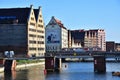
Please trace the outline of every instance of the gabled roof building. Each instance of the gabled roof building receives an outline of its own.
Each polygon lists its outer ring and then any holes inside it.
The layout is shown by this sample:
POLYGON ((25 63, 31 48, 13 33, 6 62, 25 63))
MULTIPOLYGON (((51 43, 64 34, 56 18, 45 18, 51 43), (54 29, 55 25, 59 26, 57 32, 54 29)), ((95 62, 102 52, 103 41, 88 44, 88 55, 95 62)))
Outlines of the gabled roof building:
POLYGON ((51 20, 50 20, 45 29, 45 33, 46 35, 45 39, 46 43, 45 41, 46 45, 46 51, 59 51, 63 48, 68 48, 68 31, 66 27, 65 28, 61 21, 57 19, 53 16, 52 16, 51 20))
POLYGON ((45 51, 45 44, 44 40, 45 34, 44 25, 41 9, 41 7, 40 7, 37 9, 33 9, 33 8, 32 4, 30 7, 22 8, 1 8, 0 11, 0 33, 1 31, 0 36, 0 52, 3 53, 5 52, 3 51, 14 51, 15 55, 19 55, 23 54, 21 55, 37 56, 44 55, 45 51))

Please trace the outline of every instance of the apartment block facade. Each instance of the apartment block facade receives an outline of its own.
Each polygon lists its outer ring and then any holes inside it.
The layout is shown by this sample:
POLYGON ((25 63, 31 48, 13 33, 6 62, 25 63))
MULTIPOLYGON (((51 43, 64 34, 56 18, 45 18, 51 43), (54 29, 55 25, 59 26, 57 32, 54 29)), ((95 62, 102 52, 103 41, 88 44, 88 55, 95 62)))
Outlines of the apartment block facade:
POLYGON ((40 7, 37 9, 33 9, 33 8, 32 4, 30 7, 22 8, 4 8, 0 9, 0 33, 1 31, 0 36, 0 52, 3 53, 5 52, 3 51, 14 51, 15 55, 19 55, 38 56, 44 55, 45 51, 45 34, 43 18, 41 10, 41 7, 40 7))
POLYGON ((69 48, 73 48, 75 47, 78 48, 76 47, 81 48, 87 48, 91 49, 89 48, 93 49, 97 49, 98 51, 98 49, 104 51, 106 51, 106 47, 105 36, 105 31, 102 29, 95 29, 91 30, 69 30, 68 36, 69 34, 68 39, 68 41, 69 45, 68 43, 69 48))
POLYGON ((101 48, 102 51, 106 51, 106 46, 105 35, 105 31, 102 29, 94 29, 92 30, 86 30, 85 33, 85 40, 84 47, 92 47, 101 48))

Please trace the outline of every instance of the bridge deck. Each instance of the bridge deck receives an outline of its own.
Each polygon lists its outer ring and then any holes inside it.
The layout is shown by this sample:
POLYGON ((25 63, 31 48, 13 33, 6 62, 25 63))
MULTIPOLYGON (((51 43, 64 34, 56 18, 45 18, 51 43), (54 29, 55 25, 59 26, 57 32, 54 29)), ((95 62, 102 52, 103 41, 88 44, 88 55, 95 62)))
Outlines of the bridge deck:
POLYGON ((96 56, 103 56, 107 58, 120 58, 120 52, 82 52, 68 51, 60 51, 58 52, 49 52, 45 53, 45 56, 33 57, 28 57, 24 56, 20 57, 6 58, 2 57, 0 59, 5 59, 14 60, 12 59, 17 60, 21 60, 34 59, 45 59, 46 57, 50 57, 63 58, 94 58, 96 56))

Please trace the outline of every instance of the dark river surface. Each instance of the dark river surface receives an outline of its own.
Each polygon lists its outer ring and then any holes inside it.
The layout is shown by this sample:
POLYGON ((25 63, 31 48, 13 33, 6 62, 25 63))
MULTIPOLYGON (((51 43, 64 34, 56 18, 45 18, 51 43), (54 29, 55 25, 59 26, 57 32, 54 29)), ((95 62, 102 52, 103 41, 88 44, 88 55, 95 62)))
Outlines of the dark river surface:
POLYGON ((44 72, 44 65, 34 66, 20 70, 15 71, 8 73, 9 72, 5 73, 0 73, 0 80, 120 80, 120 77, 116 76, 112 76, 112 72, 115 71, 120 71, 120 62, 118 63, 119 62, 112 63, 114 62, 107 62, 106 64, 107 72, 103 74, 94 73, 94 69, 93 62, 71 62, 67 63, 62 63, 62 68, 60 73, 55 72, 51 73, 45 75, 44 72))

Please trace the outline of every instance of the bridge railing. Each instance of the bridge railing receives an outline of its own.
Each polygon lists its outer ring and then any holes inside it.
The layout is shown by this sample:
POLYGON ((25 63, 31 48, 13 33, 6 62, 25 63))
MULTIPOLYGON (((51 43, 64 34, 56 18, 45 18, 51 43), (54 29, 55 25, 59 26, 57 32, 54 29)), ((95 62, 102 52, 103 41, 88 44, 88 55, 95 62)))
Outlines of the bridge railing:
POLYGON ((110 52, 96 51, 92 51, 82 52, 68 51, 58 51, 54 52, 56 51, 51 52, 53 51, 45 53, 46 58, 47 57, 52 56, 87 56, 91 57, 98 56, 113 57, 120 57, 120 52, 110 52))

